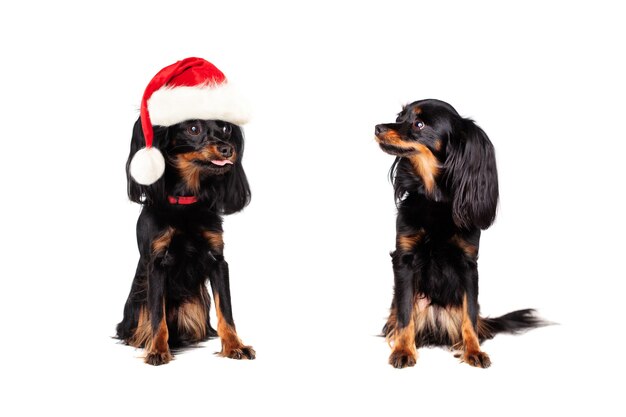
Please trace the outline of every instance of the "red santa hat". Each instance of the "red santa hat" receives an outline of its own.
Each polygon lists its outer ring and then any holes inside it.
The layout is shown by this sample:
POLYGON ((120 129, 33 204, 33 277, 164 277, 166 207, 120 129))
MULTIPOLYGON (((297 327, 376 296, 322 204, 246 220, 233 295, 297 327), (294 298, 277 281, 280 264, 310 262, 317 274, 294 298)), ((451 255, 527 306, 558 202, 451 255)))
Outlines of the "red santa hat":
POLYGON ((249 110, 246 102, 228 82, 224 74, 216 67, 205 59, 191 57, 184 59, 162 69, 155 75, 146 88, 141 102, 140 115, 145 141, 145 147, 136 152, 130 163, 130 174, 138 184, 149 185, 157 181, 163 174, 165 167, 165 161, 159 149, 153 147, 153 126, 170 126, 188 120, 198 119, 226 121, 238 125, 244 125, 249 119, 249 110))

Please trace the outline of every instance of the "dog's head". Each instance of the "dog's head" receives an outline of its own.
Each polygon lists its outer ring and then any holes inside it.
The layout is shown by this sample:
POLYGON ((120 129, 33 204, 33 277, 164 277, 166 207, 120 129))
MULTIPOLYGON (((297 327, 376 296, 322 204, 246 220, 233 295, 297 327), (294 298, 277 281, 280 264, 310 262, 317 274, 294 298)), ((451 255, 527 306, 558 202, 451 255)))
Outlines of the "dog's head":
POLYGON ((130 152, 126 168, 128 185, 128 195, 132 201, 148 205, 163 203, 167 201, 168 195, 193 195, 210 204, 220 213, 229 214, 242 210, 250 201, 250 189, 242 164, 244 145, 243 131, 239 126, 219 120, 189 120, 167 127, 154 127, 153 146, 161 150, 165 160, 165 173, 156 183, 147 186, 138 184, 130 174, 130 163, 135 153, 143 147, 145 142, 140 119, 134 125, 130 152))
POLYGON ((460 116, 452 106, 439 100, 429 99, 415 102, 403 108, 394 123, 376 125, 375 136, 382 150, 397 157, 392 169, 392 173, 397 198, 401 198, 408 190, 406 178, 400 178, 405 174, 398 171, 398 166, 403 159, 407 160, 413 174, 420 178, 425 194, 435 199, 447 198, 451 200, 453 219, 457 226, 463 228, 477 227, 484 229, 490 226, 495 218, 498 199, 498 182, 494 148, 484 131, 471 120, 460 116))

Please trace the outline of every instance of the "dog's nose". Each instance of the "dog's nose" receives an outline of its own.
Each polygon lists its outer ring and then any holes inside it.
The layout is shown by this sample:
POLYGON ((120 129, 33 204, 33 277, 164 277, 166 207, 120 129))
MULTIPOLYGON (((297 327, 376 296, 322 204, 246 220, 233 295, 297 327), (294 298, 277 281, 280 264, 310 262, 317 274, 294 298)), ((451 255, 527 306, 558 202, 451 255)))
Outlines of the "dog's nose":
POLYGON ((222 144, 218 145, 218 151, 222 157, 227 158, 231 157, 233 153, 233 148, 231 145, 227 144, 222 144))
POLYGON ((376 125, 375 130, 375 135, 377 135, 377 136, 385 132, 388 129, 383 125, 376 125))

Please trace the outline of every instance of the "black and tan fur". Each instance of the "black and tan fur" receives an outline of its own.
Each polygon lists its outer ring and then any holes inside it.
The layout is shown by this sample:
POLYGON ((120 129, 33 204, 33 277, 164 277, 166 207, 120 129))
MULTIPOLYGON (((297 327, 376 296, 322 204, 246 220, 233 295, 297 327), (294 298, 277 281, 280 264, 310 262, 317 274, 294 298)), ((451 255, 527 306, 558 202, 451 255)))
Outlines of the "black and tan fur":
POLYGON ((479 348, 482 341, 491 338, 498 332, 516 332, 541 325, 533 310, 516 311, 498 318, 479 317, 477 263, 481 230, 489 227, 494 222, 498 200, 498 182, 494 147, 484 131, 471 120, 461 117, 452 106, 442 101, 429 99, 415 102, 403 108, 395 123, 377 125, 375 131, 376 138, 382 150, 397 157, 390 172, 398 208, 396 248, 392 255, 394 278, 394 294, 390 314, 383 332, 393 350, 388 362, 396 368, 414 366, 417 358, 417 348, 430 345, 447 346, 458 351, 462 360, 473 366, 487 368, 491 363, 489 356, 479 348))
POLYGON ((117 337, 127 344, 146 350, 145 362, 155 366, 167 363, 172 359, 172 349, 188 346, 218 335, 222 342, 221 356, 237 359, 255 359, 255 351, 241 341, 237 334, 232 313, 228 265, 224 258, 222 216, 242 210, 249 203, 250 191, 242 164, 244 139, 241 127, 218 120, 190 120, 165 128, 155 128, 153 146, 157 147, 165 154, 166 166, 164 176, 154 184, 147 186, 137 184, 128 173, 128 166, 134 155, 145 143, 139 119, 134 128, 127 168, 129 199, 143 205, 137 225, 137 235, 140 257, 131 290, 125 305, 123 319, 117 326, 117 337), (211 297, 206 286, 206 281, 210 282, 217 313, 217 332, 210 324, 211 297), (198 201, 191 204, 172 204, 172 197, 195 197, 198 201), (210 161, 230 161, 222 166, 210 161))

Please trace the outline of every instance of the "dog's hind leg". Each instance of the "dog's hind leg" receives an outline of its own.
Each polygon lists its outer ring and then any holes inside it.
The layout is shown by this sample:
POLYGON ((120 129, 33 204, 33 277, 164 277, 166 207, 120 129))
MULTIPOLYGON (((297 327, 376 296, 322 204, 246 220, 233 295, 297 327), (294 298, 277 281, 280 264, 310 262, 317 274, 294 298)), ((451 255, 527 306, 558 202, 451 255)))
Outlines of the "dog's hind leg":
POLYGON ((136 273, 126 302, 124 308, 122 321, 116 327, 116 337, 125 343, 137 347, 137 333, 140 326, 143 309, 142 307, 145 302, 146 292, 145 265, 140 258, 136 273))

